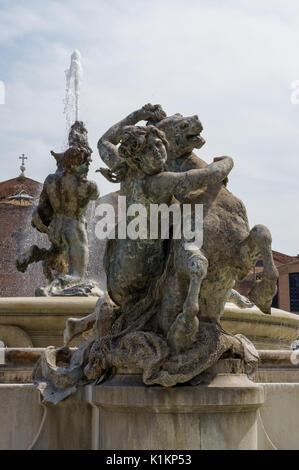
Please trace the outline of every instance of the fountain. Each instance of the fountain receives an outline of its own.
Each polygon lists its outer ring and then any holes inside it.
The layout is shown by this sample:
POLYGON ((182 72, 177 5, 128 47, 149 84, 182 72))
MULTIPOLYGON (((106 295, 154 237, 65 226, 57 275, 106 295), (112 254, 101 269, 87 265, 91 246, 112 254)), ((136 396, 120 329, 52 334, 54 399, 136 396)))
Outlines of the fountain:
POLYGON ((71 56, 71 63, 69 69, 65 70, 66 82, 66 94, 64 102, 65 104, 64 113, 66 116, 67 128, 69 129, 72 123, 79 120, 79 106, 80 90, 82 78, 82 72, 81 55, 79 51, 75 50, 71 56))
POLYGON ((90 164, 92 151, 88 143, 87 130, 84 125, 79 119, 79 103, 82 69, 80 52, 76 50, 72 53, 70 66, 66 73, 66 94, 64 111, 69 126, 74 113, 75 121, 71 126, 68 137, 68 149, 61 153, 51 152, 57 163, 57 170, 55 174, 49 175, 46 179, 40 196, 39 203, 33 213, 31 225, 41 233, 45 233, 48 237, 51 244, 50 249, 40 248, 36 245, 33 245, 17 259, 17 269, 23 273, 31 263, 42 261, 44 273, 50 284, 46 287, 37 287, 36 296, 82 296, 94 295, 99 296, 103 294, 95 282, 85 281, 88 262, 88 252, 87 223, 85 216, 89 202, 98 199, 99 193, 96 184, 86 180, 90 164))
MULTIPOLYGON (((276 274, 271 257, 271 238, 265 226, 258 226, 250 231, 242 204, 226 188, 228 174, 233 161, 225 156, 208 165, 193 154, 193 148, 200 148, 204 142, 200 135, 202 127, 197 117, 167 116, 160 106, 146 105, 109 129, 99 141, 99 152, 109 166, 101 173, 114 181, 121 180, 122 188, 134 203, 139 197, 168 202, 174 194, 180 201, 191 192, 190 204, 201 200, 208 206, 220 194, 225 203, 204 228, 209 234, 204 255, 180 240, 169 240, 167 246, 158 239, 145 245, 126 240, 109 240, 108 246, 96 239, 93 224, 86 228, 84 213, 94 222, 98 194, 96 186, 86 179, 91 154, 84 125, 79 119, 79 104, 82 69, 80 52, 74 51, 66 76, 65 111, 68 129, 72 123, 67 151, 51 154, 57 160, 57 172, 47 178, 32 224, 48 236, 52 246, 43 249, 35 245, 18 261, 19 269, 24 270, 32 262, 42 261, 50 285, 37 288, 37 298, 0 298, 0 339, 7 347, 1 350, 0 393, 0 419, 3 424, 0 434, 0 448, 69 449, 262 449, 285 445, 284 436, 279 436, 280 423, 292 419, 291 413, 282 413, 289 403, 295 403, 299 393, 299 368, 289 346, 297 336, 299 320, 295 315, 269 308, 275 291, 276 274), (265 269, 263 281, 257 283, 250 295, 257 308, 233 292, 234 280, 247 274, 259 253, 263 253, 265 269), (106 249, 106 268, 108 293, 103 294, 95 282, 84 281, 87 272, 87 235, 92 247, 92 267, 101 275, 103 271, 102 251, 106 249), (85 326, 68 337, 71 347, 62 347, 63 330, 70 316, 73 324, 85 326), (57 406, 41 407, 39 393, 31 381, 32 367, 45 403, 58 403, 57 406), (275 381, 284 391, 279 398, 284 405, 277 407, 277 390, 275 381), (163 159, 168 171, 155 171, 163 159), (148 121, 148 126, 135 126, 140 119, 148 121), (63 202, 63 209, 53 203, 54 198, 63 202), (229 298, 245 308, 226 302, 229 298), (27 426, 17 426, 16 417, 27 426), (71 211, 75 203, 80 215, 71 211), (261 369, 256 369, 259 356, 261 369), (237 234, 234 244, 230 240, 237 234)), ((291 422, 287 443, 297 446, 292 436, 297 426, 291 422)), ((213 204, 207 214, 216 210, 213 204)))

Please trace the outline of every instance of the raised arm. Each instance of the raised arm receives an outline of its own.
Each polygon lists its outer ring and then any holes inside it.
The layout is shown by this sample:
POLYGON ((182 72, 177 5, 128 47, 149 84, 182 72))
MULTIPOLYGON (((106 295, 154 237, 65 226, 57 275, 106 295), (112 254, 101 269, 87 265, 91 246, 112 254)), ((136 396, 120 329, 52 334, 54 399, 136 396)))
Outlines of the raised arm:
POLYGON ((151 178, 150 191, 158 195, 162 193, 166 193, 174 195, 185 194, 187 193, 209 185, 213 185, 221 182, 225 179, 232 169, 234 164, 232 158, 228 157, 223 157, 213 160, 215 161, 206 167, 201 169, 194 169, 184 172, 177 173, 171 172, 163 172, 156 175, 151 178))
POLYGON ((124 127, 137 124, 140 121, 145 120, 149 120, 156 122, 166 117, 166 114, 160 105, 155 105, 147 104, 140 109, 130 114, 125 118, 113 126, 99 139, 97 147, 101 158, 108 167, 113 170, 120 164, 123 162, 118 153, 117 145, 119 144, 123 131, 124 127))

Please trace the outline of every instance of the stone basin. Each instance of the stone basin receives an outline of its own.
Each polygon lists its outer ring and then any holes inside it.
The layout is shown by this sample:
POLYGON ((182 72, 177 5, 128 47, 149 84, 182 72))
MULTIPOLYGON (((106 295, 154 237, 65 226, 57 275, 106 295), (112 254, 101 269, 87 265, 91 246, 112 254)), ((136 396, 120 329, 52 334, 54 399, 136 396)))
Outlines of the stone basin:
MULTIPOLYGON (((93 297, 54 297, 50 298, 42 297, 28 297, 22 298, 12 297, 10 298, 0 298, 0 340, 8 347, 30 347, 41 348, 49 346, 61 346, 63 342, 63 332, 66 321, 70 317, 79 318, 93 312, 97 299, 93 297)), ((258 349, 290 349, 290 345, 299 335, 299 316, 279 309, 272 309, 272 315, 265 315, 256 307, 241 309, 233 304, 228 303, 225 308, 225 312, 222 321, 222 326, 228 331, 234 334, 241 333, 253 342, 258 349)), ((78 337, 71 342, 71 346, 76 346, 82 342, 82 337, 78 337)))
POLYGON ((231 303, 226 303, 225 312, 221 322, 222 326, 228 331, 234 334, 240 333, 250 339, 258 350, 285 349, 291 349, 291 344, 299 335, 299 315, 278 309, 272 308, 271 315, 264 314, 256 307, 242 309, 231 303))
MULTIPOLYGON (((94 297, 53 297, 49 298, 45 297, 12 297, 10 298, 0 298, 0 341, 2 340, 7 347, 33 347, 37 348, 51 346, 61 346, 63 343, 63 331, 65 327, 66 321, 69 317, 79 318, 93 312, 97 299, 94 297)), ((76 346, 82 342, 82 337, 80 336, 71 342, 71 346, 76 346)))

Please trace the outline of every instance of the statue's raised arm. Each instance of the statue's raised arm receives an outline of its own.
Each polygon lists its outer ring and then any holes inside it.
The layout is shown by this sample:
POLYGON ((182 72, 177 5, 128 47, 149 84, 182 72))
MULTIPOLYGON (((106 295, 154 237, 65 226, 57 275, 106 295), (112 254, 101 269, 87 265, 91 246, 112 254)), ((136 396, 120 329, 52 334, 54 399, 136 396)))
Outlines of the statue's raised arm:
POLYGON ((162 172, 157 175, 151 180, 151 191, 155 193, 160 194, 162 190, 171 194, 178 195, 187 193, 211 185, 218 184, 226 180, 226 178, 232 169, 234 165, 232 158, 226 156, 216 158, 213 163, 209 164, 207 167, 199 169, 194 169, 184 172, 177 173, 173 172, 162 172))
MULTIPOLYGON (((123 163, 123 159, 119 155, 117 146, 120 142, 121 137, 126 126, 136 125, 139 121, 148 121, 152 123, 156 123, 166 117, 166 114, 160 105, 146 104, 141 108, 133 112, 106 131, 104 135, 99 139, 97 147, 101 158, 111 171, 115 171, 117 167, 123 163)), ((105 176, 107 175, 103 172, 105 176)))

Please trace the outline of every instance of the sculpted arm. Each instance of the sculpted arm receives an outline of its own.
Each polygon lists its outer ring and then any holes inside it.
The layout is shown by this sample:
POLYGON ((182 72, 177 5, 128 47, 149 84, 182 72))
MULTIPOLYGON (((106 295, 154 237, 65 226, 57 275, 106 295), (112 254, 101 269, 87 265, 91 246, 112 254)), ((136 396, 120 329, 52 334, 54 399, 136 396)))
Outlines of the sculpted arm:
POLYGON ((98 150, 101 158, 108 167, 113 170, 120 164, 123 162, 118 153, 117 145, 119 144, 123 131, 124 127, 137 124, 140 120, 147 120, 158 121, 166 117, 166 113, 162 109, 160 105, 155 105, 147 104, 140 109, 132 113, 109 129, 98 141, 98 150))
POLYGON ((162 172, 152 178, 150 190, 158 195, 164 193, 176 195, 187 193, 209 185, 214 185, 223 181, 233 168, 233 160, 229 157, 222 157, 217 159, 206 167, 201 169, 194 169, 184 172, 177 173, 171 172, 162 172))
POLYGON ((46 178, 41 194, 40 194, 38 206, 33 210, 31 225, 35 228, 42 233, 48 233, 48 227, 50 223, 53 216, 53 209, 50 202, 47 192, 47 180, 46 178))
POLYGON ((92 181, 87 182, 89 183, 88 188, 88 192, 89 200, 96 200, 99 198, 100 194, 96 183, 92 181))

